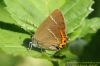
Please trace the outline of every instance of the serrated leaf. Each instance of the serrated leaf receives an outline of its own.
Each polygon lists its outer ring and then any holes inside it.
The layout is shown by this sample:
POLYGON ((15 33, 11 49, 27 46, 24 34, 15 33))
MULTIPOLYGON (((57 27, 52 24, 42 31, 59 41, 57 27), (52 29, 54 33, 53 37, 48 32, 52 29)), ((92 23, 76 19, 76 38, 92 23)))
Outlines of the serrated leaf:
POLYGON ((80 37, 83 37, 89 33, 96 33, 97 30, 100 29, 100 18, 91 18, 93 19, 88 19, 84 20, 84 23, 81 30, 80 37))
POLYGON ((23 0, 25 1, 21 0, 5 0, 5 2, 7 5, 7 9, 15 20, 17 21, 19 25, 23 27, 25 29, 32 30, 32 31, 34 30, 33 23, 35 26, 39 26, 42 22, 48 15, 49 14, 55 9, 58 8, 60 8, 64 14, 67 26, 67 33, 71 33, 72 32, 77 28, 79 27, 79 26, 87 15, 92 11, 90 10, 89 9, 93 3, 93 1, 92 0, 86 1, 88 0, 72 0, 74 1, 68 0, 59 1, 55 0, 45 0, 47 1, 39 0, 23 0), (44 9, 41 9, 42 8, 44 9))
POLYGON ((54 9, 59 7, 63 4, 64 0, 59 2, 57 3, 59 4, 54 4, 58 2, 55 0, 46 0, 48 1, 40 0, 12 0, 14 1, 10 0, 5 0, 6 6, 7 4, 7 9, 15 20, 16 20, 18 24, 26 30, 30 30, 33 31, 35 27, 33 27, 33 25, 38 26, 39 26, 39 25, 44 19, 45 18, 48 16, 49 12, 50 12, 54 9))
POLYGON ((93 11, 91 7, 93 3, 93 1, 91 0, 86 1, 88 0, 74 0, 74 4, 75 3, 68 11, 67 8, 66 9, 67 11, 64 11, 64 15, 67 23, 67 29, 68 33, 71 33, 72 32, 80 26, 80 24, 82 24, 84 19, 88 16, 89 12, 90 14, 92 10, 93 11))

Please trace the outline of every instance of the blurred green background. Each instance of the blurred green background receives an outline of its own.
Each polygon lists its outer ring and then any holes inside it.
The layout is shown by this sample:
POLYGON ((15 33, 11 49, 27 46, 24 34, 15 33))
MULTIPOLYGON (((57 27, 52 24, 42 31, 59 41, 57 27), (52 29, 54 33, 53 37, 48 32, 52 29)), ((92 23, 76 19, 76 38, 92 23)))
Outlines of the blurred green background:
POLYGON ((100 51, 99 53, 100 47, 100 0, 0 0, 0 60, 0 66, 68 66, 73 64, 76 65, 81 63, 87 62, 84 64, 100 65, 100 51), (30 51, 28 49, 28 45, 30 41, 31 36, 36 30, 35 26, 36 27, 40 27, 39 26, 48 15, 55 9, 58 9, 56 8, 60 9, 64 16, 67 29, 66 28, 66 33, 69 39, 66 48, 63 49, 57 52, 53 52, 49 51, 45 52, 41 52, 38 49, 34 48, 30 51))

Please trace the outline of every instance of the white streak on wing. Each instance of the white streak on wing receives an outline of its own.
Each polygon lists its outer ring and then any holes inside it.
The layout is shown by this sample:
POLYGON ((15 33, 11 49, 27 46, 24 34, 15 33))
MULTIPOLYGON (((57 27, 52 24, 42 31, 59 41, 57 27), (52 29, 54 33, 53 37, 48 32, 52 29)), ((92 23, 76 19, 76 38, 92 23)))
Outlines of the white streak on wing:
POLYGON ((50 17, 53 21, 56 25, 57 23, 53 17, 51 15, 50 17))
POLYGON ((58 39, 54 33, 49 29, 47 30, 54 36, 57 41, 58 41, 58 39))

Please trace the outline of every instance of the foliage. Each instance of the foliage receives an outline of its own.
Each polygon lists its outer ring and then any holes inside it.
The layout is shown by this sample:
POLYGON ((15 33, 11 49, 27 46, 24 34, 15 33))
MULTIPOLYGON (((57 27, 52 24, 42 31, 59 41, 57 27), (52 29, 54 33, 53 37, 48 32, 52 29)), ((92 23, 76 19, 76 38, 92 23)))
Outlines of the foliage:
MULTIPOLYGON (((100 17, 96 17, 89 19, 87 18, 89 14, 94 10, 90 7, 93 5, 94 1, 92 0, 0 0, 0 59, 4 59, 1 63, 1 60, 0 62, 0 66, 28 66, 28 63, 30 66, 32 62, 33 64, 31 65, 45 66, 49 65, 50 66, 63 66, 67 63, 65 62, 74 61, 78 61, 78 59, 83 59, 79 57, 85 57, 82 55, 80 54, 84 53, 84 46, 88 45, 88 42, 92 43, 91 39, 92 33, 96 33, 100 27, 100 17), (60 9, 64 16, 66 25, 66 32, 70 40, 68 40, 68 42, 67 47, 58 52, 54 53, 55 54, 50 55, 44 52, 42 53, 38 51, 37 50, 37 49, 29 51, 28 50, 28 44, 30 40, 31 32, 35 32, 37 26, 38 28, 39 26, 43 21, 54 9, 60 9), (86 43, 87 44, 82 44, 81 41, 77 41, 76 39, 78 38, 83 38, 86 43), (82 50, 79 49, 83 48, 82 49, 82 50), (21 60, 21 61, 18 60, 22 59, 21 60), (71 49, 72 47, 73 49, 71 49), (72 52, 70 51, 72 50, 72 52), (6 59, 5 61, 5 57, 6 59), (81 45, 78 45, 79 44, 81 45), (80 55, 82 56, 79 56, 80 55), (18 58, 20 59, 17 59, 18 58), (5 64, 6 63, 8 64, 5 64)), ((98 12, 96 13, 99 13, 100 8, 98 8, 98 12)), ((94 11, 96 11, 95 9, 94 11)), ((48 52, 50 52, 49 50, 48 52)))

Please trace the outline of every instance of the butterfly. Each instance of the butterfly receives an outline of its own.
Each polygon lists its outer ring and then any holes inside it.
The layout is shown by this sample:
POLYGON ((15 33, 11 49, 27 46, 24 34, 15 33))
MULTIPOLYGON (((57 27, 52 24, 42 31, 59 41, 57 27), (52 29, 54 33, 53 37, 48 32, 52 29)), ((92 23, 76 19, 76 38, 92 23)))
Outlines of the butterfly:
POLYGON ((65 26, 64 19, 63 15, 59 9, 56 9, 43 21, 37 29, 35 33, 35 34, 32 35, 32 45, 36 47, 50 50, 59 50, 66 46, 67 40, 67 38, 65 32, 65 26))

